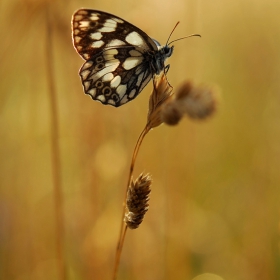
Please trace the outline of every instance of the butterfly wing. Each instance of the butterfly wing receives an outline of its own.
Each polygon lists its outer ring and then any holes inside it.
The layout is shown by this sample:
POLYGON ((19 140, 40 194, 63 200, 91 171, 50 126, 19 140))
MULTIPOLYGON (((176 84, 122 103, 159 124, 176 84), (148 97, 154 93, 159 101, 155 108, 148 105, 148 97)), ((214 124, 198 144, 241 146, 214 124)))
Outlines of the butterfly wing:
POLYGON ((157 46, 151 38, 140 29, 120 18, 104 12, 94 10, 80 9, 73 16, 72 23, 73 33, 73 42, 77 51, 86 61, 80 70, 80 74, 85 93, 90 95, 94 99, 106 104, 112 105, 116 107, 122 105, 135 98, 147 84, 153 76, 153 72, 150 66, 150 54, 158 50, 157 46))
POLYGON ((126 103, 135 98, 142 90, 152 78, 152 74, 149 67, 148 61, 143 61, 143 54, 132 47, 126 48, 116 48, 108 49, 94 56, 89 60, 85 62, 79 72, 81 77, 85 93, 90 95, 94 99, 99 101, 105 104, 109 104, 117 107, 126 103))
POLYGON ((86 9, 79 9, 74 14, 72 18, 72 34, 74 47, 77 51, 86 61, 102 50, 115 46, 136 46, 145 50, 157 50, 158 48, 152 39, 144 32, 135 26, 124 20, 114 15, 102 11, 86 9))

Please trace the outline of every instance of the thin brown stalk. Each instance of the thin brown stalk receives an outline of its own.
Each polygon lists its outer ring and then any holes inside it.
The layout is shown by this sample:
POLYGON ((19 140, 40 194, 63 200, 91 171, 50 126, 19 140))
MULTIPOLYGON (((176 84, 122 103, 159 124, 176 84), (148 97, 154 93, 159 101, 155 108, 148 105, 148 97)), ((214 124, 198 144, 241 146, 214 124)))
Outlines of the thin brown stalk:
POLYGON ((132 180, 132 177, 136 160, 139 150, 144 138, 149 131, 153 128, 159 126, 162 122, 160 118, 160 110, 162 105, 171 97, 172 93, 172 89, 169 85, 166 79, 165 75, 161 75, 159 79, 154 83, 154 88, 149 101, 149 108, 147 120, 147 123, 140 135, 135 146, 131 162, 129 174, 127 184, 125 191, 123 206, 123 210, 121 218, 121 223, 120 230, 116 252, 114 268, 113 276, 113 280, 117 279, 117 274, 122 250, 126 233, 127 227, 124 222, 124 220, 126 209, 127 192, 132 180))
POLYGON ((50 114, 51 138, 51 160, 53 176, 53 189, 55 209, 56 244, 57 265, 58 269, 58 279, 66 280, 66 276, 65 263, 63 243, 64 237, 64 230, 63 207, 62 187, 61 180, 61 169, 60 152, 60 148, 58 140, 58 113, 56 95, 57 97, 54 78, 54 74, 52 44, 52 37, 51 10, 50 3, 46 9, 46 22, 47 26, 46 31, 46 65, 47 79, 49 88, 50 114))
POLYGON ((117 274, 122 250, 126 233, 127 229, 127 227, 123 221, 124 221, 125 214, 126 208, 126 203, 128 189, 131 183, 135 164, 137 156, 144 138, 148 132, 149 132, 150 128, 147 124, 139 136, 136 144, 134 150, 131 162, 129 175, 128 176, 127 186, 126 186, 124 199, 123 206, 123 210, 121 218, 121 223, 120 230, 116 252, 114 268, 113 276, 113 280, 117 279, 117 274))

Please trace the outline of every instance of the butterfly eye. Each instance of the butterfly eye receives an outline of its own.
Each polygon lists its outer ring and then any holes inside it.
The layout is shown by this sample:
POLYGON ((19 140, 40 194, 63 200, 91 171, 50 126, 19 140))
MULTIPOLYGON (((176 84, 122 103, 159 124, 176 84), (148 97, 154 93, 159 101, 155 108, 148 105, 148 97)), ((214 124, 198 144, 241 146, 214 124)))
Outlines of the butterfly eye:
POLYGON ((172 47, 165 46, 164 48, 164 52, 166 56, 166 57, 170 57, 171 56, 173 52, 173 47, 174 49, 173 45, 172 47))

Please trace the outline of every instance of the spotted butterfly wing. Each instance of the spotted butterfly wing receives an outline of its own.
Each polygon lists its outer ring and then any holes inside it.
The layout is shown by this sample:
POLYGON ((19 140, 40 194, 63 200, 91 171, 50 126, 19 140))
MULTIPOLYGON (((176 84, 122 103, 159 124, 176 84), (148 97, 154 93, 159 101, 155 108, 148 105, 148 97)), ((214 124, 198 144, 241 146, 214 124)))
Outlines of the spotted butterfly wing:
POLYGON ((134 99, 143 89, 155 74, 159 74, 165 67, 164 62, 167 57, 171 56, 174 47, 164 46, 160 46, 158 42, 152 39, 145 33, 137 27, 114 15, 101 11, 85 9, 80 9, 74 13, 72 20, 72 34, 74 47, 85 61, 79 72, 81 78, 85 93, 90 95, 95 100, 117 107, 122 105, 134 99))

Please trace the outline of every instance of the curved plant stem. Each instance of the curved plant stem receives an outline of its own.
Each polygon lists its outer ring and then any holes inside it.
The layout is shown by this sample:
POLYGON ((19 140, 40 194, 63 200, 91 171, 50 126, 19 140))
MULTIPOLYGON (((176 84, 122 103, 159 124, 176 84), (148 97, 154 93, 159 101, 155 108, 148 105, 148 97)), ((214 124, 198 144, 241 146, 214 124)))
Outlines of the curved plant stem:
POLYGON ((150 130, 150 126, 148 125, 147 124, 139 136, 136 144, 134 150, 131 162, 129 175, 128 178, 127 185, 125 190, 125 194, 123 204, 123 210, 121 220, 120 232, 116 252, 114 268, 113 276, 113 280, 117 279, 117 275, 120 259, 121 254, 127 229, 123 221, 125 216, 126 206, 127 192, 130 185, 133 177, 133 173, 136 160, 138 153, 144 138, 146 135, 150 130))

